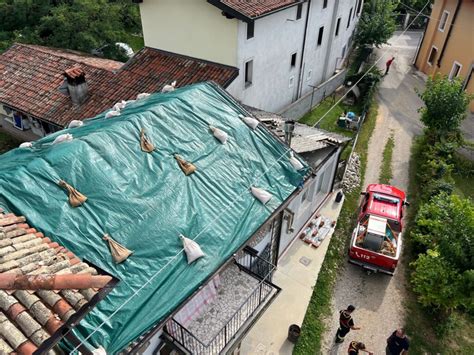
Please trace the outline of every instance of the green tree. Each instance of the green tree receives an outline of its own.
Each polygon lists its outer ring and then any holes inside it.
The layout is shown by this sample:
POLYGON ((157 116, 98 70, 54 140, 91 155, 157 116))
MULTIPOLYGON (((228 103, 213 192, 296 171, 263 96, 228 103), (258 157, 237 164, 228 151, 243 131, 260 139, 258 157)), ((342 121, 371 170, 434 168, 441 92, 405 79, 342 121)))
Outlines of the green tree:
POLYGON ((388 39, 392 36, 396 26, 394 10, 396 6, 396 2, 393 0, 370 0, 365 3, 361 18, 358 24, 355 38, 355 42, 359 47, 372 46, 380 47, 382 44, 387 43, 388 39))
POLYGON ((421 254, 413 264, 415 270, 412 275, 411 281, 413 285, 413 289, 418 295, 418 300, 423 306, 439 308, 449 314, 453 310, 461 306, 472 307, 472 302, 469 298, 469 293, 466 289, 465 280, 471 279, 471 287, 470 292, 472 292, 472 273, 468 272, 464 275, 459 274, 445 258, 437 251, 429 249, 426 254, 421 254))
POLYGON ((444 138, 448 136, 459 136, 459 127, 462 121, 467 116, 467 107, 472 96, 466 93, 463 89, 463 84, 461 78, 456 78, 452 80, 438 74, 428 79, 424 93, 418 93, 420 97, 425 103, 425 107, 420 109, 421 115, 421 120, 435 138, 444 138))

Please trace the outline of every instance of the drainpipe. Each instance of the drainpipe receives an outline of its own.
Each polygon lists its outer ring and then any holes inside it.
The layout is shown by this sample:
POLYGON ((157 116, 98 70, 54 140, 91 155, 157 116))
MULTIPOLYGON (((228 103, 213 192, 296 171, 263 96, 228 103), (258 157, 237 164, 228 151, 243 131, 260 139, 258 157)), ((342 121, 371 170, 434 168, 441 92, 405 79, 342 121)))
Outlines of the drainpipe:
POLYGON ((327 48, 323 69, 323 82, 327 80, 327 72, 332 49, 332 44, 334 40, 335 28, 338 16, 339 0, 335 0, 334 5, 333 14, 329 35, 328 48, 327 48))
POLYGON ((443 48, 442 49, 438 60, 437 63, 438 68, 440 67, 444 54, 445 50, 450 38, 452 31, 453 28, 462 3, 462 0, 458 0, 454 15, 447 35, 445 40, 443 44, 443 48))
POLYGON ((297 91, 296 100, 301 97, 302 93, 303 78, 304 72, 303 67, 304 59, 305 45, 307 34, 308 25, 309 21, 309 17, 311 5, 311 0, 308 0, 307 10, 305 22, 304 36, 303 37, 302 48, 300 62, 299 70, 297 91))

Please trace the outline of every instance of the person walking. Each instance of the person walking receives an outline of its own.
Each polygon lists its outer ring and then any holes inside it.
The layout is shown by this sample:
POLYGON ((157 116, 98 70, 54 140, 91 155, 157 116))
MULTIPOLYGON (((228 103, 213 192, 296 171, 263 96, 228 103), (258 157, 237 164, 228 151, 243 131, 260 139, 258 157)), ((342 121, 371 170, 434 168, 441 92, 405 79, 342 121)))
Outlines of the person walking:
POLYGON ((335 342, 337 343, 341 343, 343 342, 345 337, 349 332, 351 329, 354 330, 358 330, 361 328, 359 327, 355 327, 354 322, 351 315, 355 308, 353 305, 349 305, 346 310, 341 310, 340 313, 340 320, 339 318, 340 325, 336 334, 335 342))
POLYGON ((393 57, 387 61, 386 64, 386 70, 384 75, 387 75, 389 71, 390 67, 395 59, 395 57, 393 57))
POLYGON ((393 332, 389 338, 387 338, 386 355, 404 355, 408 354, 409 342, 408 338, 406 335, 404 328, 399 328, 393 332))
POLYGON ((359 351, 367 352, 369 355, 373 355, 373 352, 366 350, 365 344, 361 342, 353 341, 352 341, 349 346, 348 351, 348 355, 359 355, 359 351))

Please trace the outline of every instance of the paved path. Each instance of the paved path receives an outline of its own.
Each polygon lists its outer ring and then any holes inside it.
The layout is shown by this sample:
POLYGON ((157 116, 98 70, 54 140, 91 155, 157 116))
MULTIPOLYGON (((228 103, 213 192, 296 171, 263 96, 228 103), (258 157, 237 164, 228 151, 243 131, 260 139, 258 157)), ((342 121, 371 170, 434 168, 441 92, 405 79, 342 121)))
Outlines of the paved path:
MULTIPOLYGON (((405 276, 404 269, 403 257, 394 277, 380 274, 368 275, 355 265, 346 264, 337 280, 332 307, 332 317, 328 321, 328 331, 324 336, 323 354, 346 354, 349 342, 355 340, 364 342, 369 350, 373 350, 376 355, 385 353, 386 338, 396 328, 403 325, 404 321, 405 276), (350 304, 355 305, 354 320, 362 329, 358 331, 351 331, 341 346, 333 345, 334 334, 338 326, 338 310, 346 308, 350 304)), ((399 38, 400 33, 395 33, 390 48, 385 57, 395 56, 395 60, 388 75, 384 78, 378 94, 379 112, 375 129, 369 143, 368 164, 363 187, 370 183, 378 182, 383 150, 389 136, 393 133, 395 141, 392 163, 393 178, 391 183, 403 189, 408 187, 408 168, 412 138, 423 131, 417 110, 422 104, 414 89, 424 87, 424 82, 412 66, 415 51, 422 32, 408 32, 399 38)), ((378 65, 384 69, 387 58, 383 58, 378 65)), ((377 52, 379 57, 385 48, 377 52)))

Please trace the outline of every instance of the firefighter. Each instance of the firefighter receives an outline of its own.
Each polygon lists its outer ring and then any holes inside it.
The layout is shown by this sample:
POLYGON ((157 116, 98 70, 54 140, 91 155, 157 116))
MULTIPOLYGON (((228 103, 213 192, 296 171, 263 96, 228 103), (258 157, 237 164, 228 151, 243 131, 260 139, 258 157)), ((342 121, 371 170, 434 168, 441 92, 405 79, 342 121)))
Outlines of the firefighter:
POLYGON ((348 350, 348 354, 351 355, 359 355, 359 351, 367 352, 369 355, 373 355, 373 353, 367 350, 364 343, 355 341, 352 341, 349 346, 348 350))
POLYGON ((345 337, 349 332, 351 329, 354 330, 358 330, 361 328, 359 327, 355 327, 354 324, 353 320, 351 315, 355 308, 353 305, 349 305, 346 310, 341 310, 340 313, 340 325, 336 334, 335 342, 337 343, 341 343, 343 342, 345 337))

